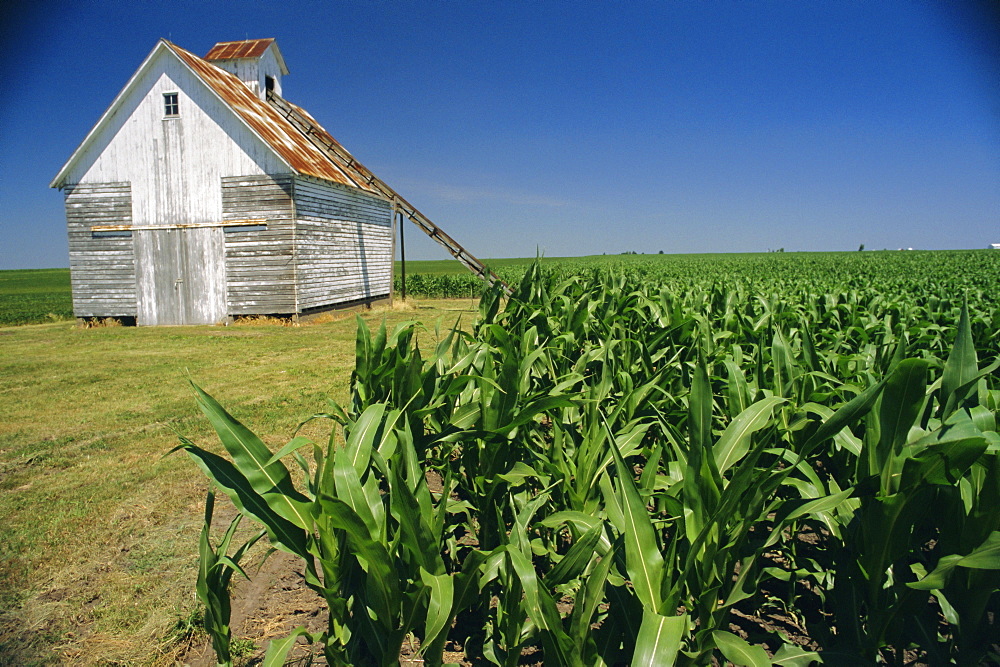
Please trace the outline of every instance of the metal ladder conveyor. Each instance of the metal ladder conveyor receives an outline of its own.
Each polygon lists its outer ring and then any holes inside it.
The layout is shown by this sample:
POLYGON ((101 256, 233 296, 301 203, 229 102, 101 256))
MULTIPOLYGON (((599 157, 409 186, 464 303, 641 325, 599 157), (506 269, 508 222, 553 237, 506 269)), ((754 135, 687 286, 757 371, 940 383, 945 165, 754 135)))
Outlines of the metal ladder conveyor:
POLYGON ((267 91, 267 101, 329 159, 342 170, 347 172, 348 177, 363 182, 377 191, 394 205, 396 210, 403 214, 471 271, 490 285, 500 283, 508 296, 512 291, 511 287, 497 276, 483 263, 390 187, 354 158, 352 154, 330 137, 322 128, 318 128, 294 105, 273 92, 267 91))

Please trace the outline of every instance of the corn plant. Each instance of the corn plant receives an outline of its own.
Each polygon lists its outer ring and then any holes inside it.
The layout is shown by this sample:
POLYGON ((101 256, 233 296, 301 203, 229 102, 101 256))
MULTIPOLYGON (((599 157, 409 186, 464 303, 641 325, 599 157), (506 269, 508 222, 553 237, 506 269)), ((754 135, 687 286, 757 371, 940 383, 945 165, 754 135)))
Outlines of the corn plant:
POLYGON ((845 650, 872 660, 890 646, 895 660, 902 661, 902 648, 916 644, 941 661, 954 657, 963 663, 978 662, 988 649, 983 627, 987 602, 997 588, 1000 557, 993 535, 1000 527, 1000 518, 991 502, 996 493, 985 475, 994 464, 995 455, 987 455, 991 441, 999 441, 988 410, 976 410, 977 386, 1000 362, 980 370, 972 344, 967 312, 963 310, 956 339, 936 391, 929 393, 928 361, 913 358, 899 363, 887 381, 878 409, 869 415, 864 446, 858 461, 858 508, 849 515, 848 531, 837 561, 838 578, 833 590, 838 616, 838 643, 845 650), (942 647, 933 610, 927 603, 926 591, 943 589, 948 574, 958 566, 964 569, 952 587, 952 595, 965 614, 959 615, 948 598, 938 593, 938 600, 948 611, 946 618, 956 629, 942 647), (916 549, 934 539, 939 565, 919 582, 918 577, 927 572, 927 560, 916 549), (981 416, 978 425, 972 413, 981 416))
POLYGON ((229 557, 229 548, 243 516, 238 514, 231 522, 220 543, 214 548, 209 537, 214 512, 215 496, 214 491, 209 489, 206 499, 204 521, 199 543, 199 568, 196 587, 197 596, 204 606, 203 625, 211 640, 219 665, 228 667, 233 664, 231 648, 232 638, 230 626, 231 613, 230 598, 230 586, 232 575, 237 572, 249 579, 240 565, 240 561, 249 549, 265 535, 263 531, 258 532, 246 541, 229 557))
POLYGON ((498 665, 515 665, 531 650, 553 665, 646 664, 790 664, 899 661, 905 650, 919 650, 933 662, 973 663, 991 655, 998 594, 996 555, 1000 547, 996 363, 980 368, 977 354, 995 355, 999 305, 982 282, 968 281, 969 306, 908 263, 909 282, 865 254, 844 266, 819 262, 811 273, 788 258, 771 258, 768 271, 743 258, 717 264, 679 263, 661 274, 640 263, 547 272, 537 263, 527 270, 509 298, 497 287, 484 292, 476 323, 431 331, 413 322, 371 330, 359 317, 350 404, 322 414, 344 433, 343 448, 295 438, 274 454, 203 392, 197 394, 232 460, 187 443, 182 445, 246 516, 261 523, 273 546, 304 558, 307 583, 328 603, 328 628, 314 637, 301 629, 272 644, 267 660, 276 665, 299 636, 322 643, 330 664, 394 664, 402 642, 413 636, 425 661, 437 665, 447 640, 462 644, 467 655, 498 665), (733 609, 753 611, 780 590, 790 610, 816 605, 829 617, 802 610, 801 626, 821 647, 817 653, 771 637, 766 649, 729 632, 733 609), (822 535, 819 543, 804 545, 797 537, 807 529, 822 535), (282 461, 291 459, 298 469, 293 477, 282 461))
POLYGON ((442 557, 441 543, 450 488, 434 502, 416 458, 407 427, 399 412, 376 403, 345 425, 347 447, 335 450, 332 439, 326 451, 301 438, 294 439, 275 455, 256 436, 221 408, 211 397, 196 387, 201 407, 215 427, 233 462, 188 443, 180 445, 244 513, 262 524, 273 546, 304 558, 306 582, 324 598, 329 608, 328 629, 313 640, 322 641, 330 664, 394 664, 403 643, 411 633, 420 638, 426 661, 439 664, 443 635, 457 611, 456 605, 467 602, 468 583, 478 561, 475 556, 466 557, 467 571, 448 571, 442 557), (298 490, 280 458, 293 456, 309 482, 304 490, 298 490), (316 466, 312 469, 298 450, 312 447, 316 466))

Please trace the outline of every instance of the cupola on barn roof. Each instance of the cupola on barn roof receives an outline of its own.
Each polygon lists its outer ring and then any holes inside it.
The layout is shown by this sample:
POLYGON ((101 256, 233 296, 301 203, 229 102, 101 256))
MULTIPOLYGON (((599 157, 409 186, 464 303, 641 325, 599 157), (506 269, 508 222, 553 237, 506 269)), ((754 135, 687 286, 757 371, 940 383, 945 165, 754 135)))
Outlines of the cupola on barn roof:
MULTIPOLYGON (((276 46, 275 38, 259 39, 225 42, 219 42, 207 53, 204 59, 210 61, 229 60, 247 58, 260 58, 272 44, 276 46)), ((289 74, 282 58, 281 59, 282 74, 289 74)))
POLYGON ((233 74, 264 101, 268 91, 281 95, 282 91, 281 77, 289 73, 277 44, 273 38, 227 42, 218 42, 205 56, 205 60, 233 74))

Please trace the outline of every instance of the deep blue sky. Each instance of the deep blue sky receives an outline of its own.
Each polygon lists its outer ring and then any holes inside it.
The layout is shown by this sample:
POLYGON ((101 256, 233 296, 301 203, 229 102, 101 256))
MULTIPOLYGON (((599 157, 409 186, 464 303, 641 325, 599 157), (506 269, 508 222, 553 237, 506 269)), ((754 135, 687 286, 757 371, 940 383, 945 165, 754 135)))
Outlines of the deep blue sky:
MULTIPOLYGON (((224 2, 83 2, 7 0, 0 5, 0 43, 5 64, 0 125, 0 269, 68 266, 61 193, 46 186, 161 36, 201 56, 217 41, 275 36, 289 68, 284 95, 309 110, 346 148, 480 257, 561 256, 623 252, 719 252, 885 248, 981 248, 1000 239, 1000 30, 996 0, 955 4, 916 1, 605 2, 537 0, 530 2, 224 2)), ((406 239, 410 258, 444 258, 445 254, 409 225, 406 239)))

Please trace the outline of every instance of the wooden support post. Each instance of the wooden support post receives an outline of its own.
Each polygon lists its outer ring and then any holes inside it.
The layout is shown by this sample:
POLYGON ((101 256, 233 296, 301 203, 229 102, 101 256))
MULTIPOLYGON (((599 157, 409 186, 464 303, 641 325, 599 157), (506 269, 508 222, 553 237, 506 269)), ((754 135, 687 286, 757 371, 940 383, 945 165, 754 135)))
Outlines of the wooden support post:
POLYGON ((401 255, 401 297, 404 304, 406 300, 406 268, 405 245, 404 232, 405 222, 402 211, 399 214, 399 232, 401 255))
POLYGON ((398 218, 397 215, 397 206, 394 201, 392 204, 391 225, 391 250, 390 254, 391 260, 390 264, 389 299, 388 305, 391 309, 394 304, 396 270, 395 266, 396 262, 396 230, 398 218))

